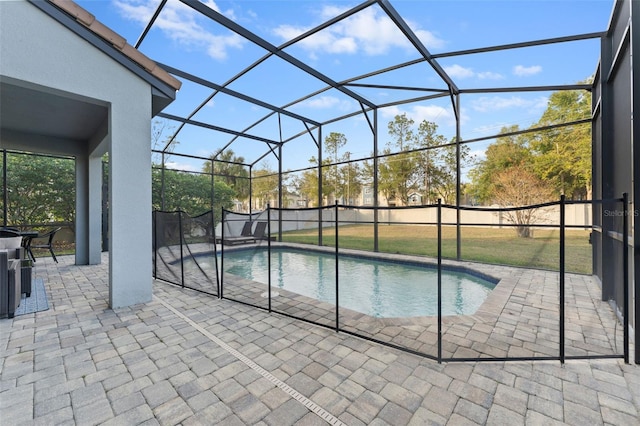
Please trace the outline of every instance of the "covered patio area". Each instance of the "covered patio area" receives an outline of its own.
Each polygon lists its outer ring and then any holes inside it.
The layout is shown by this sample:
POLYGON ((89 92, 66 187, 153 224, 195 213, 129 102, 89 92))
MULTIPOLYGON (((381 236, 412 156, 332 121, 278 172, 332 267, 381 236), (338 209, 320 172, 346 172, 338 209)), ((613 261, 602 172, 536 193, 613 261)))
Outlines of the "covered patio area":
POLYGON ((640 370, 620 360, 573 360, 561 365, 558 361, 453 363, 439 365, 430 360, 320 327, 161 282, 154 282, 154 299, 147 304, 111 310, 108 306, 108 256, 104 253, 101 265, 74 265, 74 257, 62 256, 58 264, 47 258, 37 264, 34 275, 44 279, 51 309, 0 322, 1 345, 5 348, 0 359, 0 407, 4 418, 11 418, 13 424, 210 424, 214 422, 229 424, 451 424, 634 424, 640 414, 640 370))

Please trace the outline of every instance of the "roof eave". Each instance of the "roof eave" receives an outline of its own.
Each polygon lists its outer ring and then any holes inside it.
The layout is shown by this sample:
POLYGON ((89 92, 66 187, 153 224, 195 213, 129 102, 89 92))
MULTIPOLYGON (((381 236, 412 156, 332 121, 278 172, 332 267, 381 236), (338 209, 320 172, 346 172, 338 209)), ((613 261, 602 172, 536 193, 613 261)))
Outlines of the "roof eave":
MULTIPOLYGON (((86 16, 75 16, 55 5, 52 1, 27 0, 33 5, 119 63, 152 86, 152 110, 154 116, 175 99, 177 90, 181 87, 181 82, 156 65, 151 72, 140 62, 145 60, 155 65, 155 63, 129 45, 119 36, 115 33, 111 32, 114 37, 108 40, 88 27, 86 22, 86 16), (132 53, 137 58, 131 58, 132 53)), ((69 0, 68 3, 81 12, 85 10, 69 0)), ((100 23, 100 28, 106 28, 100 23)), ((98 21, 92 21, 94 25, 98 21)))

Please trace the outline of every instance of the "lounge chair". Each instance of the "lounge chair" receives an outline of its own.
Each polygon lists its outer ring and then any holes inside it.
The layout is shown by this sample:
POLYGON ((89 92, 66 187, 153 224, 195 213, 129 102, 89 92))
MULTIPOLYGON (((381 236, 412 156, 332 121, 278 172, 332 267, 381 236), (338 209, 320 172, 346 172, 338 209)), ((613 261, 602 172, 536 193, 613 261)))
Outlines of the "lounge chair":
MULTIPOLYGON (((251 227, 252 229, 252 222, 247 220, 244 224, 240 235, 238 236, 225 235, 224 240, 229 240, 238 239, 238 241, 243 238, 252 238, 251 227)), ((220 236, 216 236, 215 241, 217 243, 221 243, 222 241, 222 237, 220 236)), ((228 226, 227 224, 227 228, 228 230, 228 226)))
POLYGON ((255 231, 251 233, 252 222, 246 222, 243 228, 242 232, 240 236, 234 236, 226 237, 226 236, 222 239, 222 243, 226 245, 233 245, 247 243, 251 243, 256 242, 265 238, 265 233, 267 222, 260 221, 256 223, 255 231))
POLYGON ((267 222, 263 221, 259 221, 256 225, 255 232, 254 230, 253 236, 256 240, 260 240, 265 239, 265 234, 266 230, 267 222))

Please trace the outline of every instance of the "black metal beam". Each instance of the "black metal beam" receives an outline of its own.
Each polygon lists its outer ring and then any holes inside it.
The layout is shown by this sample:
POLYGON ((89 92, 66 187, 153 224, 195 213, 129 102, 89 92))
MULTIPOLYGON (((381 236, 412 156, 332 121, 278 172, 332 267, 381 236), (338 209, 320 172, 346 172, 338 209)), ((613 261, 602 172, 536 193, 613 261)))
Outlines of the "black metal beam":
POLYGON ((543 91, 550 91, 573 90, 581 90, 592 91, 592 84, 576 84, 568 85, 564 85, 556 85, 534 86, 514 87, 492 88, 465 89, 461 89, 460 94, 489 93, 521 92, 543 91))
POLYGON ((213 125, 190 119, 188 119, 173 115, 165 113, 160 113, 156 116, 163 118, 180 122, 186 124, 188 124, 217 131, 224 133, 240 136, 245 138, 267 143, 277 145, 279 142, 256 136, 251 135, 218 126, 213 125))
POLYGON ((348 83, 343 86, 357 87, 366 88, 385 89, 396 90, 415 91, 432 92, 443 92, 447 93, 450 91, 443 89, 439 89, 418 87, 402 86, 384 85, 370 84, 352 83, 348 83))
MULTIPOLYGON (((342 92, 348 96, 372 108, 376 106, 374 103, 352 91, 346 88, 342 87, 332 79, 306 64, 281 50, 277 47, 238 24, 229 19, 200 2, 195 0, 179 0, 183 3, 206 16, 214 21, 262 48, 308 74, 342 92)), ((364 4, 372 3, 371 1, 364 4)))
POLYGON ((465 55, 482 53, 505 50, 520 48, 534 47, 549 44, 568 42, 578 41, 599 38, 603 37, 607 33, 603 32, 595 32, 577 35, 544 39, 534 41, 514 43, 492 46, 488 47, 455 51, 435 54, 431 55, 434 59, 439 58, 465 55))
POLYGON ((156 10, 142 32, 134 46, 137 50, 141 44, 148 33, 155 22, 157 18, 167 2, 167 0, 161 0, 156 10))
POLYGON ((315 125, 319 125, 319 123, 311 119, 288 111, 254 98, 235 91, 181 70, 165 64, 158 64, 168 72, 175 75, 189 80, 193 82, 237 98, 272 111, 280 113, 301 121, 305 121, 315 125))
POLYGON ((428 62, 435 71, 454 93, 458 93, 459 89, 455 83, 434 58, 428 50, 409 26, 391 4, 388 0, 378 0, 379 5, 413 45, 427 62, 428 62))

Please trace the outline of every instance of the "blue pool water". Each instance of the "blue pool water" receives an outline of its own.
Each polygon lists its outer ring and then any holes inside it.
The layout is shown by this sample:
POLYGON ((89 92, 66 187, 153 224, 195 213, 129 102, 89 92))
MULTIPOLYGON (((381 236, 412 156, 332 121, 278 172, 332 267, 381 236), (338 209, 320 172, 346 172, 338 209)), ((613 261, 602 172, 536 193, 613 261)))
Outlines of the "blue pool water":
MULTIPOLYGON (((339 306, 372 316, 383 318, 425 316, 437 316, 437 269, 408 264, 374 260, 365 258, 341 257, 339 263, 339 306)), ((333 255, 320 252, 272 249, 271 264, 272 291, 283 289, 335 305, 335 259, 333 255)), ((455 315, 474 314, 495 286, 493 282, 465 273, 443 270, 442 283, 442 315, 455 315)), ((224 253, 224 274, 231 274, 262 283, 268 283, 266 250, 242 250, 224 253)))

